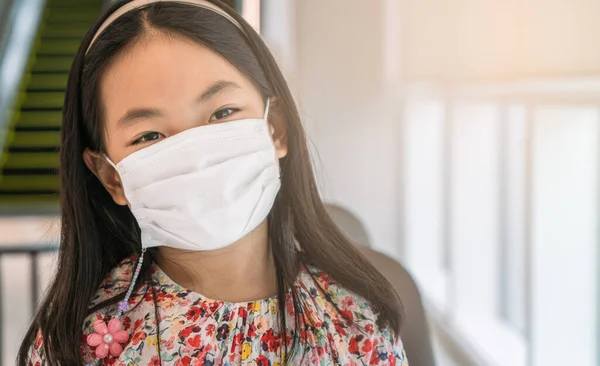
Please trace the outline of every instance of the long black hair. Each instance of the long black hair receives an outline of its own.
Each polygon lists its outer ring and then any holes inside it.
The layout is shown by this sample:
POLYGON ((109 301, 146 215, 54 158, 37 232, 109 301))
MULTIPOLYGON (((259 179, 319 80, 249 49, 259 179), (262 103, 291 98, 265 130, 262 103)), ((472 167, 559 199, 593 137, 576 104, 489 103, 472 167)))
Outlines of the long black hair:
MULTIPOLYGON (((122 15, 103 31, 86 54, 87 49, 96 31, 108 16, 129 1, 123 0, 111 6, 85 36, 71 68, 64 102, 60 160, 61 206, 62 229, 57 272, 19 350, 18 365, 24 366, 39 331, 42 335, 44 355, 48 365, 76 365, 82 363, 80 348, 83 335, 83 322, 95 309, 88 308, 93 296, 104 277, 124 259, 141 252, 140 228, 128 207, 116 205, 100 182, 85 165, 83 158, 84 149, 102 152, 105 145, 102 107, 99 95, 99 82, 108 64, 129 47, 153 31, 184 37, 207 47, 225 58, 251 81, 264 98, 276 98, 277 102, 272 112, 284 121, 287 129, 288 155, 281 159, 281 188, 269 216, 269 240, 276 267, 281 325, 285 328, 285 295, 296 279, 303 265, 312 265, 329 274, 341 285, 368 300, 378 314, 378 323, 398 334, 401 322, 402 305, 390 283, 360 254, 329 217, 319 195, 310 161, 304 129, 289 89, 273 57, 257 33, 235 11, 216 0, 210 0, 229 14, 241 25, 241 29, 221 15, 203 8, 177 2, 153 3, 122 15)), ((142 277, 148 274, 154 256, 151 250, 142 270, 142 277)), ((298 299, 292 290, 295 308, 299 309, 298 299)), ((296 325, 299 314, 296 310, 296 325)))

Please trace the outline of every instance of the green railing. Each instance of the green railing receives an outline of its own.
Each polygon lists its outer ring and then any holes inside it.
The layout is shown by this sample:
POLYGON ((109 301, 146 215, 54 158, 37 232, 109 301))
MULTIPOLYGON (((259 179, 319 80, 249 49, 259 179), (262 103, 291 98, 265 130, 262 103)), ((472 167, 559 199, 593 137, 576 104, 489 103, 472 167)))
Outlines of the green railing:
POLYGON ((12 111, 11 107, 18 93, 22 76, 27 66, 31 49, 35 41, 38 26, 45 7, 45 0, 7 0, 0 2, 0 116, 0 156, 3 151, 4 144, 12 111))

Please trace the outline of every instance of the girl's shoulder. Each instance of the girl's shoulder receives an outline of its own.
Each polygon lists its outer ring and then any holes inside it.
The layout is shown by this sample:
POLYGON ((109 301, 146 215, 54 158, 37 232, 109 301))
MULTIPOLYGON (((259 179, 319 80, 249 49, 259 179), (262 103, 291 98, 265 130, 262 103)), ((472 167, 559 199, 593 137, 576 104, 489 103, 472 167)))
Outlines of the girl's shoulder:
POLYGON ((302 286, 299 292, 303 297, 305 316, 315 327, 326 333, 325 339, 331 337, 336 347, 335 355, 338 361, 345 364, 353 364, 360 360, 369 364, 386 365, 408 365, 401 340, 394 332, 386 328, 380 328, 377 321, 378 315, 369 301, 345 287, 326 272, 314 267, 306 267, 301 274, 296 286, 302 286))
POLYGON ((107 274, 100 284, 95 294, 90 303, 90 309, 125 292, 128 288, 131 282, 137 261, 137 256, 132 256, 126 258, 123 260, 107 274))
POLYGON ((343 317, 362 327, 373 327, 377 328, 376 322, 378 317, 371 304, 368 300, 348 289, 336 280, 328 273, 315 267, 310 266, 304 268, 301 273, 297 284, 302 287, 301 293, 313 299, 312 303, 316 305, 316 310, 323 314, 319 314, 322 316, 338 318, 343 317))

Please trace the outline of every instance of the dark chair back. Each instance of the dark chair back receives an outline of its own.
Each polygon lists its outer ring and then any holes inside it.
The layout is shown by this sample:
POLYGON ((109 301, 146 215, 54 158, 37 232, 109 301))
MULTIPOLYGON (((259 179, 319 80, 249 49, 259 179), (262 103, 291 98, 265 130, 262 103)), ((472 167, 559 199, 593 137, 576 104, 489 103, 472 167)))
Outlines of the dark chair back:
POLYGON ((365 227, 361 221, 353 214, 346 209, 340 206, 332 204, 326 204, 326 208, 329 214, 337 225, 346 235, 349 238, 359 246, 370 247, 370 240, 365 227))

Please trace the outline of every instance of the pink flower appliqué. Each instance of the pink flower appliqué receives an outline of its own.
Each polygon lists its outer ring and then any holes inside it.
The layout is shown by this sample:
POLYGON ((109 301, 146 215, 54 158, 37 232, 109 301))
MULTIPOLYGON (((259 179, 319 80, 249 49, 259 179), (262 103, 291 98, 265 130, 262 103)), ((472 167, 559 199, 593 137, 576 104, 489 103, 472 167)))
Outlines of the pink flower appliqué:
POLYGON ((112 357, 117 357, 122 353, 123 349, 121 345, 127 342, 129 338, 128 332, 121 330, 121 322, 117 319, 112 319, 108 322, 108 326, 103 320, 98 320, 94 322, 93 327, 96 333, 87 335, 87 344, 92 347, 96 347, 95 353, 98 358, 102 359, 108 356, 109 350, 112 357))

